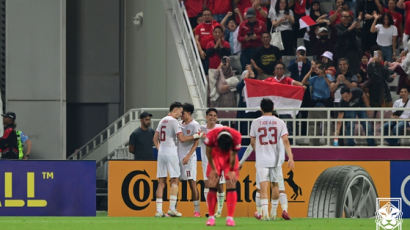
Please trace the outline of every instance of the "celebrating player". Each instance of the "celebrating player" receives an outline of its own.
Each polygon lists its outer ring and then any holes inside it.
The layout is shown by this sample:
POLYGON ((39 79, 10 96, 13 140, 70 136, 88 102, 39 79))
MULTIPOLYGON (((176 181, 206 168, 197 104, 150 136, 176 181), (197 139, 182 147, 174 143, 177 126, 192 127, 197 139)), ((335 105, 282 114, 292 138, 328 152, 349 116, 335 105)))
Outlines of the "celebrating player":
POLYGON ((290 147, 286 125, 283 121, 273 115, 273 102, 269 99, 263 99, 260 105, 263 115, 252 122, 250 135, 251 137, 251 144, 254 150, 255 148, 256 164, 256 176, 260 186, 260 200, 263 220, 269 220, 268 207, 268 190, 271 185, 272 189, 272 207, 275 211, 278 205, 279 193, 278 183, 283 180, 282 170, 280 166, 281 162, 280 149, 281 147, 279 138, 282 139, 288 158, 288 167, 293 170, 294 166, 293 155, 290 147))
MULTIPOLYGON (((215 128, 222 127, 222 125, 221 124, 217 124, 218 117, 217 115, 218 111, 214 108, 209 108, 206 112, 206 121, 207 121, 206 125, 202 126, 201 127, 201 132, 205 134, 202 138, 206 138, 206 134, 215 128)), ((225 194, 223 189, 223 185, 225 181, 223 174, 222 174, 219 182, 217 188, 217 210, 215 216, 216 217, 220 217, 222 212, 224 202, 225 198, 225 194)), ((207 193, 208 195, 209 189, 208 179, 206 176, 206 172, 208 164, 208 162, 206 154, 206 147, 204 143, 202 141, 201 146, 201 154, 203 174, 205 187, 204 192, 205 200, 207 197, 207 193)))
POLYGON ((234 129, 227 127, 218 127, 220 128, 215 128, 207 134, 207 138, 204 141, 207 146, 206 152, 208 160, 207 173, 209 187, 209 191, 207 199, 209 215, 206 225, 211 226, 215 226, 215 206, 217 201, 216 188, 223 171, 226 178, 227 198, 227 203, 228 215, 226 221, 226 226, 236 226, 233 217, 237 199, 236 186, 236 182, 239 176, 239 166, 237 153, 241 146, 241 134, 234 129))
POLYGON ((167 173, 169 173, 170 179, 170 205, 168 215, 174 217, 179 217, 183 215, 176 210, 176 203, 177 199, 180 170, 176 139, 182 142, 188 142, 200 138, 200 134, 195 134, 192 136, 185 136, 183 135, 177 119, 181 117, 182 109, 182 104, 178 102, 175 102, 170 105, 169 115, 160 120, 153 139, 154 144, 158 150, 157 169, 158 186, 156 192, 156 217, 164 217, 165 215, 162 210, 163 192, 166 183, 167 173))
MULTIPOLYGON (((196 149, 199 143, 199 139, 195 139, 195 140, 183 142, 178 142, 178 154, 180 162, 181 172, 180 179, 186 181, 187 179, 192 193, 192 197, 194 205, 194 217, 200 217, 200 212, 199 193, 196 186, 197 160, 196 153, 196 149)), ((192 136, 196 134, 200 133, 200 127, 199 123, 192 119, 192 115, 194 111, 194 106, 186 102, 183 106, 182 118, 181 129, 184 136, 192 136)))

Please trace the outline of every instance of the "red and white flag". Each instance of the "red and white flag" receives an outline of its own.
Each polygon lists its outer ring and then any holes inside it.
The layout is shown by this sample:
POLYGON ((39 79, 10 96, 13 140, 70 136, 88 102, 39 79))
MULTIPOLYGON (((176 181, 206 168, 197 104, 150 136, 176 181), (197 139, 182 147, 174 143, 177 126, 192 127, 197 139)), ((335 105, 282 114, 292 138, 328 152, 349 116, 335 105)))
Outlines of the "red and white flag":
POLYGON ((312 26, 316 24, 316 23, 310 16, 306 15, 307 16, 304 16, 299 19, 300 29, 306 28, 312 26))
MULTIPOLYGON (((259 107, 260 103, 263 98, 270 98, 274 103, 274 109, 297 109, 301 106, 304 94, 304 88, 300 86, 296 86, 258 80, 252 79, 245 79, 245 99, 247 104, 247 108, 252 108, 259 107)), ((299 112, 294 113, 291 111, 286 110, 281 110, 277 113, 280 114, 296 114, 299 112)))

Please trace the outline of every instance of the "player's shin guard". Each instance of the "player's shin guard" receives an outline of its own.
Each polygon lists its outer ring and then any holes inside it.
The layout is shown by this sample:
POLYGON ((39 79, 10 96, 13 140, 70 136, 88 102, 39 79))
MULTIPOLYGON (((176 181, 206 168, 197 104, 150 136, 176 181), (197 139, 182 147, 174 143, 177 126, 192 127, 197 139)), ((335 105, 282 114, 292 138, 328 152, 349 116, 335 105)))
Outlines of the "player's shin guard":
POLYGON ((271 203, 271 218, 276 218, 277 216, 277 210, 279 202, 279 200, 273 200, 272 198, 271 203))
POLYGON ((204 195, 206 203, 207 201, 207 195, 208 197, 209 188, 205 188, 204 191, 204 195))
POLYGON ((226 194, 227 200, 227 205, 228 217, 233 217, 234 215, 235 208, 237 200, 237 194, 236 189, 227 189, 227 196, 226 194))
POLYGON ((287 212, 288 206, 288 202, 286 193, 280 193, 279 196, 279 200, 281 207, 281 209, 287 212))
POLYGON ((210 217, 214 216, 215 214, 215 208, 217 201, 217 189, 215 188, 209 188, 208 197, 207 195, 208 212, 210 217))
POLYGON ((218 203, 217 209, 217 213, 221 213, 222 211, 225 199, 225 194, 223 191, 222 193, 218 193, 217 196, 217 201, 218 199, 217 205, 218 203))
POLYGON ((256 206, 256 210, 258 215, 261 215, 261 208, 260 193, 258 192, 256 192, 255 199, 256 206))

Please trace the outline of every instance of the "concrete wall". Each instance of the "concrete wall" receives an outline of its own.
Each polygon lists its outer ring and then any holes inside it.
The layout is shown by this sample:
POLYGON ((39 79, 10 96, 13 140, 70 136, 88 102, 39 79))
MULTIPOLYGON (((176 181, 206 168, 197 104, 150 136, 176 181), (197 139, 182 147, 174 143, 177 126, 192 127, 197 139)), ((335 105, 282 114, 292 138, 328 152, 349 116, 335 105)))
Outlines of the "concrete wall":
POLYGON ((7 0, 6 7, 6 109, 17 113, 17 128, 28 134, 33 142, 32 157, 42 159, 64 159, 66 152, 66 90, 65 86, 66 80, 66 1, 62 0, 7 0))
POLYGON ((124 21, 125 31, 125 79, 124 83, 125 93, 125 110, 138 107, 168 107, 170 103, 174 101, 191 102, 186 82, 184 77, 173 37, 166 19, 165 11, 162 2, 158 0, 125 0, 125 17, 124 21), (144 17, 142 25, 139 27, 133 24, 133 17, 139 12, 143 12, 144 17))

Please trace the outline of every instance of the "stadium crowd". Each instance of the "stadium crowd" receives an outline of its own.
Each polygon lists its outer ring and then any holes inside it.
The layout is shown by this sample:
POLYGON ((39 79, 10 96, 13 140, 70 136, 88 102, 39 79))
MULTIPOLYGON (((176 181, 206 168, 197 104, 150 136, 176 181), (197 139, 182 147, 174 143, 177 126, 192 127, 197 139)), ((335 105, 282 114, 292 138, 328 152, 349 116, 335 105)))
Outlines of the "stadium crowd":
MULTIPOLYGON (((398 77, 397 94, 403 90, 393 107, 410 107, 406 94, 408 95, 410 67, 409 37, 410 31, 410 2, 391 0, 337 0, 333 3, 325 0, 183 0, 195 37, 196 43, 209 84, 208 105, 214 107, 246 107, 243 91, 244 87, 244 79, 248 78, 301 86, 306 88, 301 107, 391 107, 393 103, 389 83, 398 77)), ((340 118, 373 118, 381 115, 373 112, 350 112, 346 111, 333 115, 340 118)), ((319 112, 299 112, 298 118, 325 118, 327 113, 319 112)), ((239 112, 235 114, 231 113, 219 117, 257 118, 260 114, 239 112)), ((342 131, 346 135, 351 135, 348 126, 344 132, 340 122, 335 129, 338 136, 342 131)), ((402 136, 409 123, 403 121, 397 132, 402 136)), ((303 136, 308 128, 305 121, 298 123, 303 136)), ((373 135, 372 124, 365 128, 367 122, 362 122, 363 127, 369 135, 373 135)), ((388 134, 389 127, 395 127, 397 123, 385 123, 383 133, 388 134)), ((410 119, 410 111, 406 111, 395 118, 410 119)), ((293 133, 292 124, 287 123, 289 133, 293 133)), ((241 128, 241 134, 248 133, 248 127, 241 128)), ((348 140, 344 145, 354 145, 353 140, 348 140)), ((368 139, 368 145, 375 145, 374 140, 368 139)), ((291 115, 281 115, 281 118, 289 118, 291 115)), ((393 145, 397 141, 388 141, 393 145)))

